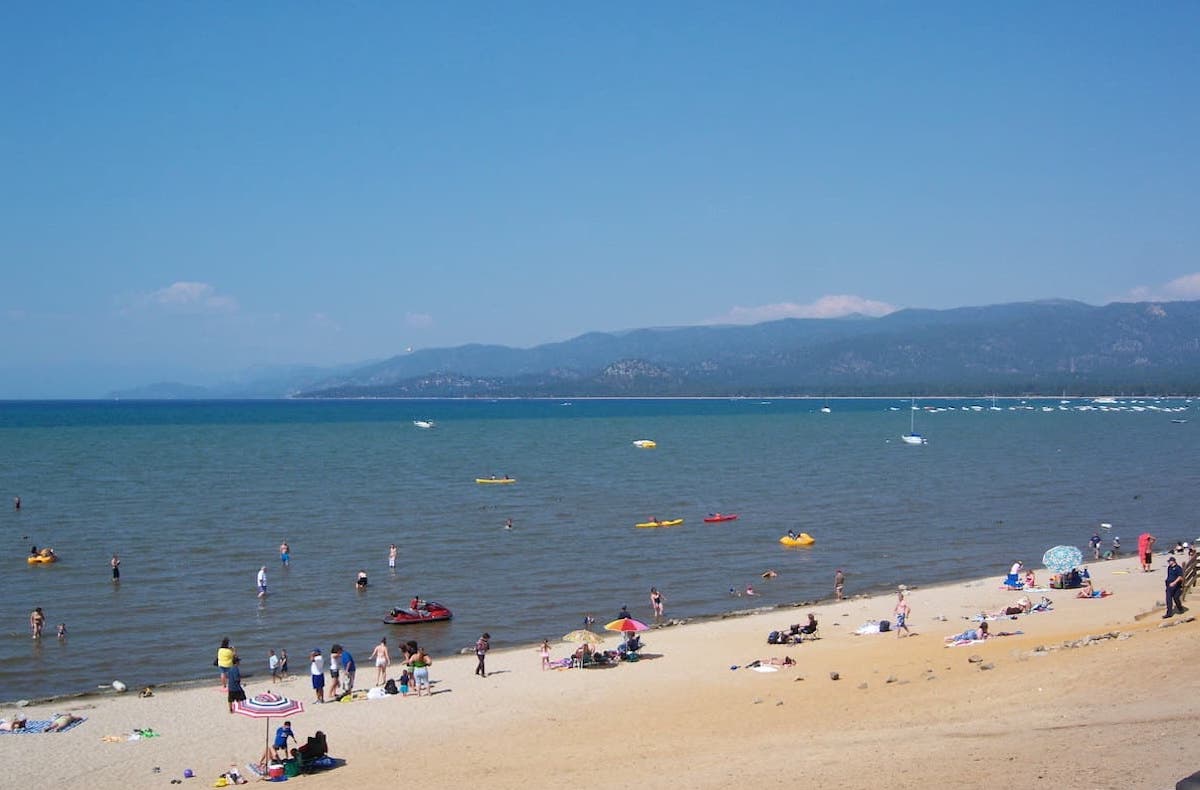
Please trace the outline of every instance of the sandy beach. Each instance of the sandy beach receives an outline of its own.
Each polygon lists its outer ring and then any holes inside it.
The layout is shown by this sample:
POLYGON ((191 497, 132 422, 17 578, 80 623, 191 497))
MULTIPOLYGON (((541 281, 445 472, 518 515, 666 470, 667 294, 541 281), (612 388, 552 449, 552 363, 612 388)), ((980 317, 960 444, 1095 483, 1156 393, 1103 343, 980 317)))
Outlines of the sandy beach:
MULTIPOLYGON (((433 788, 484 784, 491 787, 634 785, 647 788, 810 785, 858 788, 1049 786, 1076 788, 1165 788, 1199 769, 1188 748, 1195 741, 1193 699, 1200 685, 1189 669, 1197 626, 1189 614, 1160 625, 1165 557, 1156 557, 1154 573, 1141 573, 1133 557, 1088 565, 1096 586, 1115 593, 1105 599, 1081 600, 1073 590, 1048 590, 1054 611, 993 621, 991 630, 1023 632, 961 647, 946 647, 942 638, 972 626, 971 616, 1006 606, 1023 594, 999 589, 1006 567, 986 579, 909 590, 912 636, 854 633, 865 622, 893 618, 894 593, 653 629, 645 635, 645 660, 608 669, 542 670, 536 644, 489 654, 487 679, 473 676, 474 655, 433 656, 434 695, 314 705, 306 673, 276 685, 259 667, 246 685, 248 695, 271 688, 304 701, 308 710, 292 718, 300 740, 319 729, 327 733, 331 754, 346 763, 332 771, 291 779, 307 787, 389 787, 411 779, 433 788), (792 646, 767 645, 767 632, 805 620, 811 610, 821 623, 820 639, 792 646), (771 673, 746 669, 748 662, 789 656, 797 662, 771 673)), ((265 742, 266 722, 229 714, 216 679, 204 687, 160 689, 150 698, 110 693, 29 706, 22 711, 33 720, 67 709, 89 719, 65 734, 0 735, 0 752, 20 787, 34 782, 59 788, 162 787, 193 769, 185 784, 209 787, 222 771, 257 759, 265 742), (135 728, 152 728, 159 737, 132 741, 126 738, 135 728)), ((360 660, 359 688, 374 680, 368 645, 348 645, 360 660)), ((550 634, 556 659, 573 649, 550 634)), ((306 672, 306 662, 296 656, 292 668, 306 672)), ((502 623, 489 630, 502 641, 502 623)))

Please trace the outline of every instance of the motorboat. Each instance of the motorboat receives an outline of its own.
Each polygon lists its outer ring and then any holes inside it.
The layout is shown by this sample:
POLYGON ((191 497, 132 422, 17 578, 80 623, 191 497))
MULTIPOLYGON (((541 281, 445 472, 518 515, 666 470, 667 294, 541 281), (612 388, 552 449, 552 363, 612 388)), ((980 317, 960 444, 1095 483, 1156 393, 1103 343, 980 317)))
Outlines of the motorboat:
POLYGON ((641 449, 654 449, 657 445, 655 441, 647 439, 640 439, 632 442, 633 445, 641 449))
POLYGON ((414 420, 413 425, 418 428, 427 430, 435 428, 435 423, 430 420, 414 420))

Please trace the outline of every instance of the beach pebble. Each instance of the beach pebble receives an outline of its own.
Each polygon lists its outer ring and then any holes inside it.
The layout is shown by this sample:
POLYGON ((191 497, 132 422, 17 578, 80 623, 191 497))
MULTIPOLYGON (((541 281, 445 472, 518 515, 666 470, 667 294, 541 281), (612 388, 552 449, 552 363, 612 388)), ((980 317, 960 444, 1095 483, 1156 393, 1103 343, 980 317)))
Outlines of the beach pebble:
POLYGON ((893 675, 889 675, 885 682, 889 684, 897 682, 898 679, 893 675))
POLYGON ((982 656, 978 654, 972 654, 968 659, 968 663, 981 663, 983 660, 982 656))
POLYGON ((840 675, 837 671, 832 671, 828 674, 831 680, 836 681, 840 679, 840 675))
POLYGON ((865 690, 868 689, 868 684, 867 682, 863 682, 859 684, 857 688, 861 690, 865 690))
POLYGON ((979 669, 982 671, 991 670, 995 668, 994 663, 989 662, 980 664, 979 669))

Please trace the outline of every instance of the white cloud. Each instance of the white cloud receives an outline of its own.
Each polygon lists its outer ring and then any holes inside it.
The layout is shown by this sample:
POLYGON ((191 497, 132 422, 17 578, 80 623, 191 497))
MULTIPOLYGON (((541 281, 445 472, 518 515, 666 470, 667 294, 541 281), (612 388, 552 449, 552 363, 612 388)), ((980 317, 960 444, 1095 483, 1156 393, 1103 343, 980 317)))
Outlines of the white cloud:
POLYGON ((855 314, 877 317, 895 312, 898 308, 890 304, 853 295, 826 295, 810 303, 800 304, 787 302, 747 307, 735 306, 725 315, 707 322, 715 324, 751 324, 787 318, 835 318, 855 314))
POLYGON ((405 313, 405 324, 411 328, 426 329, 432 327, 434 322, 433 316, 427 313, 405 313))
POLYGON ((1200 271, 1179 277, 1159 286, 1149 286, 1141 285, 1132 289, 1123 296, 1119 297, 1114 301, 1129 302, 1152 301, 1175 301, 1200 299, 1200 271))
POLYGON ((144 303, 174 311, 195 313, 200 312, 235 312, 238 308, 238 303, 233 297, 218 293, 215 287, 207 283, 180 281, 145 295, 144 303))

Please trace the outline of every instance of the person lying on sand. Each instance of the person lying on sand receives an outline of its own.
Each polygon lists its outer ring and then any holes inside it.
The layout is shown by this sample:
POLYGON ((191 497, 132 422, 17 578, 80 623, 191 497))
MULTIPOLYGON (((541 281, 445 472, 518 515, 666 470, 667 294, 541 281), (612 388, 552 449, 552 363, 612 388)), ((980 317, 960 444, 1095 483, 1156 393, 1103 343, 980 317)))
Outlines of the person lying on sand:
POLYGON ((987 622, 982 622, 978 628, 974 628, 968 629, 961 633, 956 635, 945 637, 944 641, 948 643, 966 641, 987 640, 990 636, 987 622))
POLYGON ((789 656, 781 659, 777 657, 756 660, 745 665, 748 668, 765 665, 778 666, 793 666, 797 662, 789 656))
POLYGON ((61 714, 55 714, 51 723, 45 730, 45 732, 54 732, 62 730, 74 723, 83 719, 70 713, 63 713, 61 714))
POLYGON ((0 719, 0 731, 14 731, 26 729, 27 720, 24 715, 19 713, 14 715, 11 719, 0 719))
POLYGON ((1095 590, 1093 586, 1090 577, 1084 581, 1083 586, 1077 594, 1076 598, 1101 598, 1109 596, 1113 593, 1108 590, 1095 590))

